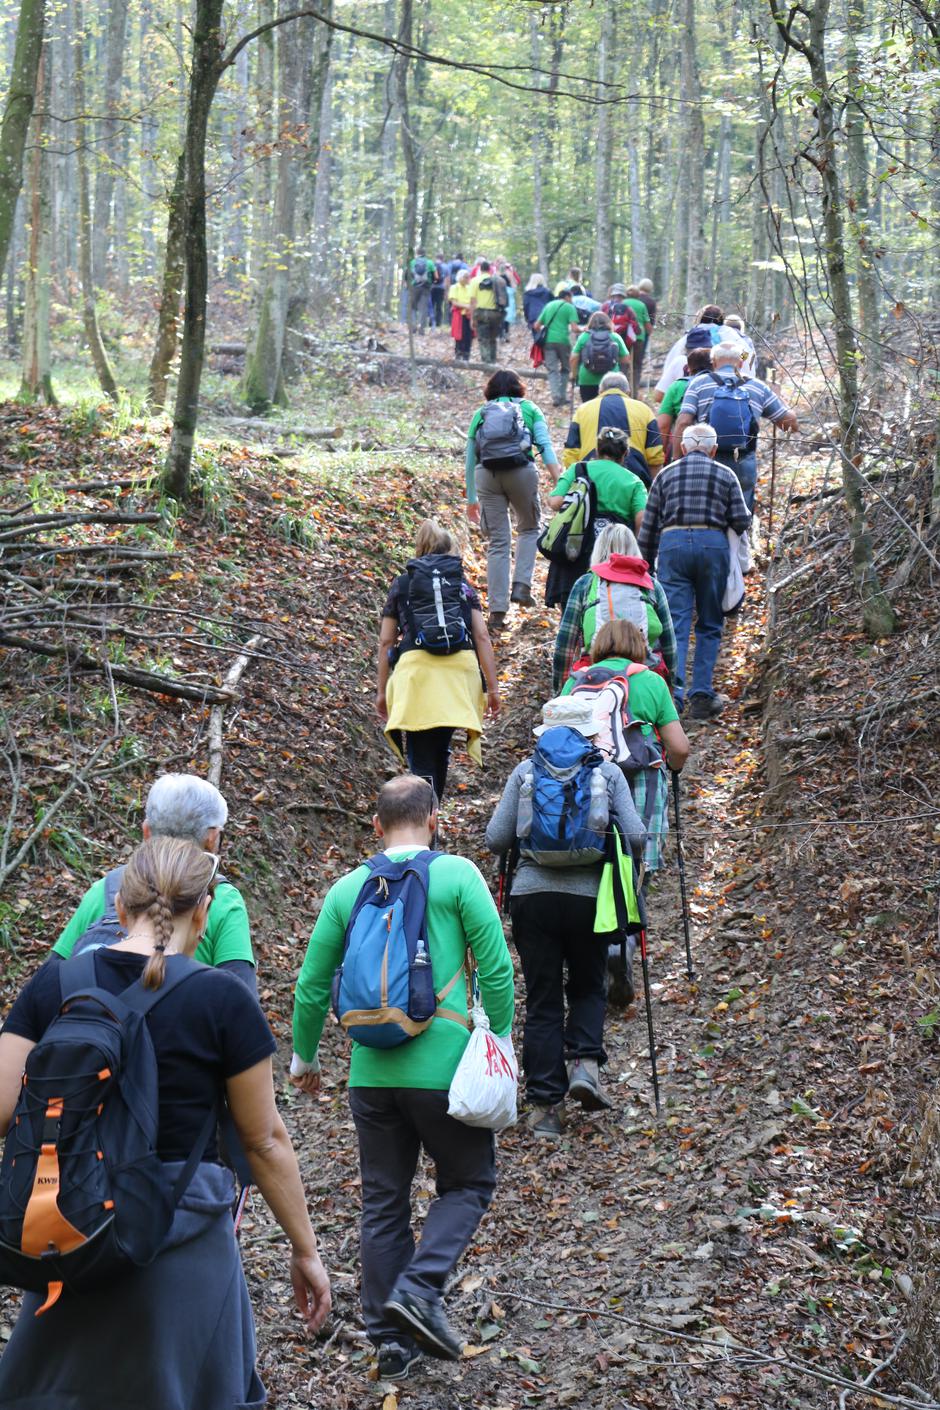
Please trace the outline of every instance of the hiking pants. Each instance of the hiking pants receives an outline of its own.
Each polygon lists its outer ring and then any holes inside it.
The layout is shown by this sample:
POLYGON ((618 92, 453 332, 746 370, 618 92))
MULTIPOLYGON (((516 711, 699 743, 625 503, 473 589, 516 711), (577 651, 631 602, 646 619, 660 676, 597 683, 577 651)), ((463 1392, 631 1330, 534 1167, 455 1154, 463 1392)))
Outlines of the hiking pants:
POLYGON ((511 545, 510 506, 515 514, 517 534, 515 560, 511 578, 512 583, 531 585, 541 520, 538 470, 534 463, 514 470, 492 472, 478 465, 474 474, 481 514, 481 526, 488 539, 487 568, 488 611, 505 612, 509 610, 511 545))
POLYGON ((756 451, 719 450, 716 454, 716 460, 727 466, 738 479, 747 508, 753 514, 755 500, 757 473, 757 458, 756 451))
POLYGON ((438 801, 442 800, 446 783, 450 753, 450 743, 455 730, 451 727, 438 727, 419 731, 406 731, 405 744, 409 771, 413 774, 428 779, 434 788, 438 801))
POLYGON ((360 1248, 362 1309, 369 1338, 377 1345, 386 1340, 402 1341, 401 1333, 382 1311, 393 1292, 410 1294, 434 1302, 440 1300, 447 1279, 474 1235, 495 1191, 495 1146, 492 1131, 467 1126, 447 1115, 447 1090, 353 1087, 349 1089, 349 1102, 359 1141, 362 1210, 360 1248), (411 1228, 411 1187, 422 1147, 435 1163, 436 1193, 423 1224, 417 1252, 411 1228))
POLYGON ((412 286, 409 290, 409 299, 408 312, 409 326, 418 332, 424 332, 427 328, 430 316, 430 288, 426 286, 412 286))
POLYGON ((471 350, 473 334, 473 327, 469 316, 464 313, 461 317, 461 337, 455 340, 455 360, 469 360, 471 350))
POLYGON ((578 1058, 607 1062, 603 1044, 609 934, 594 934, 596 897, 547 890, 511 899, 512 936, 522 963, 526 993, 522 1059, 528 1100, 540 1105, 554 1105, 564 1100, 568 1087, 566 1061, 578 1058), (567 1021, 565 1015, 565 995, 568 1003, 567 1021))
POLYGON ((712 681, 719 651, 724 621, 722 602, 729 569, 730 557, 727 536, 719 529, 692 529, 678 528, 664 531, 660 538, 657 574, 668 600, 677 642, 677 667, 674 682, 674 698, 678 707, 683 702, 687 659, 694 610, 696 614, 695 629, 695 654, 690 695, 701 694, 711 697, 715 694, 712 681))
POLYGON ((599 393, 599 384, 592 385, 586 384, 579 384, 578 388, 581 402, 584 403, 596 399, 599 393))
POLYGON ((639 398, 641 375, 647 348, 647 339, 635 341, 632 347, 632 376, 634 396, 639 398))
POLYGON ((477 309, 475 313, 475 321, 481 362, 493 364, 498 361, 497 344, 504 317, 503 311, 499 309, 477 309))
POLYGON ((443 284, 432 286, 430 293, 431 305, 431 322, 433 327, 437 328, 441 326, 443 321, 443 311, 445 292, 443 284))
POLYGON ((569 342, 561 343, 546 342, 543 347, 544 363, 548 378, 551 397, 553 405, 561 405, 567 400, 567 386, 571 354, 569 342))

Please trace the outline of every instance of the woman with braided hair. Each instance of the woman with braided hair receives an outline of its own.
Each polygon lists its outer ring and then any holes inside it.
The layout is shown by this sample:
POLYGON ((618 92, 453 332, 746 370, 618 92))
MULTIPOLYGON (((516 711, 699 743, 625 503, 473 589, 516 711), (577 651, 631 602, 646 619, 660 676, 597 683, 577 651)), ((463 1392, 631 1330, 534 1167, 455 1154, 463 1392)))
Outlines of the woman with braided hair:
MULTIPOLYGON (((220 1156, 214 1128, 155 1262, 80 1295, 65 1289, 52 1311, 35 1316, 41 1297, 24 1294, 21 1316, 0 1362, 0 1404, 32 1410, 96 1410, 133 1399, 138 1410, 248 1410, 265 1404, 265 1391, 256 1373, 254 1326, 231 1215, 235 1182, 220 1156)), ((294 1151, 275 1105, 272 1066, 275 1042, 255 997, 240 979, 222 970, 193 964, 145 1017, 155 1055, 159 1082, 157 1151, 170 1187, 205 1135, 224 1097, 250 1164, 251 1176, 291 1243, 290 1276, 296 1305, 310 1332, 320 1328, 330 1310, 329 1282, 319 1258, 294 1151)), ((198 945, 207 920, 219 858, 188 841, 163 837, 144 841, 125 866, 116 905, 126 938, 92 953, 96 987, 116 995, 138 984, 159 991, 198 945)), ((0 1133, 6 1133, 17 1103, 26 1057, 61 1009, 60 977, 73 965, 88 965, 88 955, 64 962, 53 957, 36 972, 18 996, 0 1034, 0 1133)))

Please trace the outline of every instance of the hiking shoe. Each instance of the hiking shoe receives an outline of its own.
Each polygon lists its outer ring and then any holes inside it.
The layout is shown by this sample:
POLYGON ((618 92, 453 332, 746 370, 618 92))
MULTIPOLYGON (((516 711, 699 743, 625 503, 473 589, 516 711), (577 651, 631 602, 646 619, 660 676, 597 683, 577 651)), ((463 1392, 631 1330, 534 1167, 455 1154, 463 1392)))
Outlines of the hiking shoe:
POLYGON ((709 720, 721 714, 725 707, 725 702, 717 695, 707 695, 703 693, 696 693, 690 697, 690 712, 693 720, 709 720))
POLYGON ((602 1090, 600 1083, 598 1061, 591 1059, 578 1059, 569 1065, 569 1095, 587 1111, 595 1111, 609 1109, 612 1104, 602 1090))
POLYGON ((396 1381, 404 1379, 421 1358, 422 1352, 413 1344, 406 1346, 394 1341, 388 1341, 380 1344, 378 1348, 378 1379, 385 1381, 396 1381))
POLYGON ((557 1138, 561 1136, 562 1132, 561 1110, 559 1105, 534 1105, 529 1114, 528 1122, 530 1130, 537 1136, 545 1138, 557 1138))
POLYGON ((489 613, 486 622, 488 632, 492 634, 500 634, 504 629, 507 612, 494 611, 489 613))
POLYGON ((384 1315, 417 1343, 420 1348, 435 1358, 454 1361, 460 1359, 462 1343, 450 1327, 439 1303, 423 1299, 407 1292, 393 1295, 383 1308, 384 1315))
POLYGON ((517 583, 513 583, 511 593, 511 602, 527 607, 531 607, 535 605, 535 601, 532 595, 529 584, 517 583))

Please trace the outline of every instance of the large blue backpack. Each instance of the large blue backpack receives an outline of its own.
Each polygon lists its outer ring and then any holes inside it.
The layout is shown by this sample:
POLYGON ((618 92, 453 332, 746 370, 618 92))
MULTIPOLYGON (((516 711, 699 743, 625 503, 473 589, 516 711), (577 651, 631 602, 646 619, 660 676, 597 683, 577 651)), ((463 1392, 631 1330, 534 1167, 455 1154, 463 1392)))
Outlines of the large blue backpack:
POLYGON ((717 450, 754 449, 756 442, 757 429, 744 380, 737 378, 731 380, 714 373, 708 373, 717 386, 708 413, 708 422, 717 433, 717 450))
POLYGON ((605 858, 608 823, 607 782, 600 768, 604 757, 593 744, 577 731, 566 726, 557 726, 542 733, 532 760, 531 772, 524 775, 520 791, 517 826, 520 855, 546 867, 567 867, 597 864, 605 858))
POLYGON ((67 1289, 76 1293, 107 1283, 136 1266, 146 1266, 157 1256, 220 1115, 212 1109, 176 1182, 170 1185, 156 1151, 158 1123, 158 1070, 146 1015, 180 984, 206 968, 180 954, 167 957, 164 985, 152 991, 136 981, 117 996, 97 986, 93 950, 60 965, 61 1009, 26 1058, 22 1088, 5 1144, 0 1179, 0 1284, 46 1294, 43 1312, 67 1289))
POLYGON ((435 992, 427 929, 428 870, 439 852, 423 850, 411 858, 395 861, 382 852, 365 863, 371 873, 361 888, 347 925, 342 963, 335 972, 332 987, 332 1007, 337 1019, 350 1037, 367 1047, 393 1048, 415 1037, 428 1028, 439 1006, 463 973, 463 966, 439 994, 435 992))

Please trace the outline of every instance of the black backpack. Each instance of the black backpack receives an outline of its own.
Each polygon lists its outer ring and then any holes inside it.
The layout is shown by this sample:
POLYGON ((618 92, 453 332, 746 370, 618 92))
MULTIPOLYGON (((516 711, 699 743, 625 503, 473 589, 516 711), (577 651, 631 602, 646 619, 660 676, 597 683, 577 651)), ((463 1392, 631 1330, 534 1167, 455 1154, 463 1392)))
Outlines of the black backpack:
POLYGON ((491 400, 482 407, 481 420, 475 433, 478 460, 483 467, 491 471, 497 471, 521 468, 531 463, 532 436, 526 424, 518 401, 491 400))
POLYGON ((414 646, 437 655, 446 655, 472 647, 472 639, 468 628, 463 593, 462 559, 453 554, 430 554, 410 561, 407 565, 408 586, 405 608, 409 631, 414 646))
POLYGON ((504 309, 508 307, 509 299, 507 282, 502 276, 496 275, 492 282, 496 304, 499 309, 504 309))
POLYGON ((24 1079, 0 1166, 0 1284, 48 1294, 43 1311, 56 1301, 64 1288, 77 1293, 112 1281, 123 1272, 150 1264, 159 1252, 216 1125, 220 1112, 212 1109, 175 1184, 169 1185, 156 1150, 158 1114, 158 1071, 146 1015, 174 989, 206 967, 179 954, 167 957, 165 981, 159 990, 148 990, 137 980, 117 996, 97 986, 93 951, 60 965, 61 1009, 26 1058, 24 1079))
POLYGON ((603 375, 612 370, 619 363, 620 354, 610 331, 602 328, 593 328, 588 334, 588 339, 580 354, 581 363, 590 373, 603 375))

